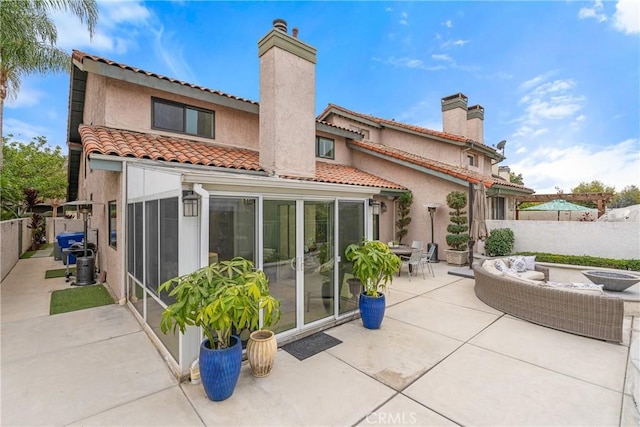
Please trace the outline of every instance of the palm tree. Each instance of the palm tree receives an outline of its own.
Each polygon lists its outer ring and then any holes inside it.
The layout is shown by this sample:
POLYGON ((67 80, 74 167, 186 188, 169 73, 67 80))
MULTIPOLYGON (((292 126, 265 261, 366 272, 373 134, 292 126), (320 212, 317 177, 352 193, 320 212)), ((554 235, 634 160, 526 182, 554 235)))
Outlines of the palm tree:
MULTIPOLYGON (((19 90, 21 77, 33 73, 46 74, 50 72, 67 72, 70 68, 70 58, 68 54, 56 46, 57 36, 56 26, 47 14, 56 10, 69 11, 78 17, 82 23, 86 25, 92 37, 98 17, 98 10, 96 0, 14 0, 12 1, 2 1, 0 8, 0 135, 2 135, 2 125, 4 102, 7 96, 14 98, 19 90)), ((0 141, 0 170, 2 167, 2 145, 0 141)))

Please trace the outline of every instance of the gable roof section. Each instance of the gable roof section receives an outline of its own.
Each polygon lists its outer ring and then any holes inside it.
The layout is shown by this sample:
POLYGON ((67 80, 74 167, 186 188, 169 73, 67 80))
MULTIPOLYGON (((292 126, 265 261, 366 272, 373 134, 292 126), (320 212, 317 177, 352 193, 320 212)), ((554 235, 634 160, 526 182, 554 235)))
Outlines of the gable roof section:
POLYGON ((124 70, 132 71, 132 72, 176 84, 190 88, 197 89, 201 91, 228 98, 234 100, 248 103, 258 106, 257 102, 231 95, 220 91, 189 83, 147 71, 90 54, 77 50, 73 50, 72 55, 73 60, 83 64, 85 59, 88 59, 100 63, 106 64, 124 70))
MULTIPOLYGON (((81 125, 79 129, 84 149, 87 155, 94 153, 136 159, 144 159, 252 171, 265 172, 259 165, 259 152, 251 150, 225 146, 181 138, 129 131, 97 126, 81 125)), ((396 190, 407 190, 403 186, 348 166, 323 162, 316 162, 316 176, 312 178, 302 178, 294 176, 281 176, 281 178, 328 183, 344 184, 396 190)))
POLYGON ((507 187, 523 193, 533 193, 533 190, 521 185, 508 182, 498 178, 488 177, 472 170, 466 169, 430 159, 377 143, 361 141, 351 141, 347 144, 353 149, 400 164, 447 179, 452 181, 477 183, 483 182, 486 188, 490 188, 494 186, 507 187))
POLYGON ((432 138, 447 143, 463 146, 471 146, 475 149, 482 152, 491 158, 502 161, 505 158, 493 148, 459 135, 434 130, 413 125, 398 122, 356 112, 334 104, 328 104, 324 111, 317 117, 320 120, 325 120, 332 114, 340 115, 346 118, 361 122, 367 125, 379 128, 389 128, 432 138))

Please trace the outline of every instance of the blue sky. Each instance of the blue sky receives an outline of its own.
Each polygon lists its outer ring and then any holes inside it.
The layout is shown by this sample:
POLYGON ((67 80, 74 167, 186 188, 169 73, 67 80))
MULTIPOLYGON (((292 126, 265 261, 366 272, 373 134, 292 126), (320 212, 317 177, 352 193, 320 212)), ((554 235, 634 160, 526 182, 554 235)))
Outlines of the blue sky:
MULTIPOLYGON (((273 19, 282 18, 299 30, 299 38, 318 49, 316 75, 316 113, 320 113, 330 102, 363 113, 442 131, 441 98, 461 91, 469 98, 469 105, 481 104, 485 109, 485 143, 491 145, 507 139, 504 165, 523 175, 525 184, 539 193, 555 193, 555 186, 567 192, 581 182, 597 179, 620 190, 627 185, 640 185, 640 2, 636 0, 611 1, 572 1, 324 2, 167 2, 117 1, 99 2, 100 16, 97 31, 92 40, 76 19, 62 13, 54 16, 59 32, 58 45, 69 52, 74 48, 143 69, 259 102, 257 41, 271 29, 273 19)), ((51 144, 66 147, 66 133, 69 79, 66 74, 24 77, 19 95, 5 104, 3 132, 25 142, 35 135, 45 135, 51 144)))

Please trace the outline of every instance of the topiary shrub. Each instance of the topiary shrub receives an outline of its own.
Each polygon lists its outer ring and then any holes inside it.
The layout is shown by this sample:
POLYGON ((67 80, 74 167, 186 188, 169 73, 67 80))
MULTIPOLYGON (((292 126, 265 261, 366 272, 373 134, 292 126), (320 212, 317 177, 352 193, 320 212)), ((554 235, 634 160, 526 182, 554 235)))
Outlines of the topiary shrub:
POLYGON ((467 206, 467 198, 466 193, 458 191, 453 191, 448 194, 446 199, 448 207, 453 210, 449 212, 451 224, 447 225, 447 230, 450 234, 446 235, 446 243, 452 250, 463 251, 467 249, 467 245, 470 238, 468 232, 469 228, 467 221, 466 211, 462 210, 467 206))
POLYGON ((505 256, 510 254, 513 249, 515 240, 514 234, 512 230, 508 228, 499 228, 491 231, 485 242, 485 253, 489 256, 505 256))

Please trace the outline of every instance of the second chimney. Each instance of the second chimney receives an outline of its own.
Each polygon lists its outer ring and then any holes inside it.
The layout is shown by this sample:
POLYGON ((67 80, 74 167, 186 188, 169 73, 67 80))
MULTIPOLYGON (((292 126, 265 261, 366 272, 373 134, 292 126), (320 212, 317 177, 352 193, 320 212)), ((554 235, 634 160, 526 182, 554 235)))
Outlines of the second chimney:
POLYGON ((484 144, 483 135, 484 108, 479 105, 475 105, 468 108, 467 113, 466 133, 466 137, 479 143, 484 144))

